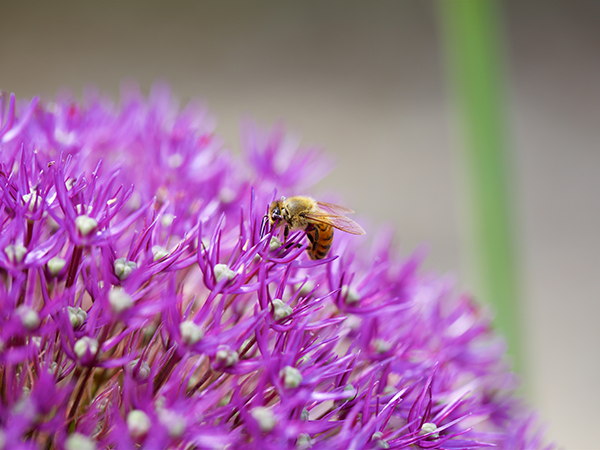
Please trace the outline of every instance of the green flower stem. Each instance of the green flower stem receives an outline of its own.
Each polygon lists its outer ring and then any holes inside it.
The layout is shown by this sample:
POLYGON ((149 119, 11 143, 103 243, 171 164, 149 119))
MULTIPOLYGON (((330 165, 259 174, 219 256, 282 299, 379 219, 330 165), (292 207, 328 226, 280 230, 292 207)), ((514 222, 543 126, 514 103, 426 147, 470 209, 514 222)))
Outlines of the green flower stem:
POLYGON ((512 174, 507 147, 504 78, 505 72, 502 39, 502 12, 499 3, 494 0, 439 1, 454 92, 459 107, 464 141, 464 161, 470 218, 468 243, 473 249, 472 256, 477 295, 491 304, 495 314, 495 326, 508 340, 508 351, 517 371, 521 370, 521 354, 517 283, 513 246, 514 242, 512 209, 510 191, 512 174))

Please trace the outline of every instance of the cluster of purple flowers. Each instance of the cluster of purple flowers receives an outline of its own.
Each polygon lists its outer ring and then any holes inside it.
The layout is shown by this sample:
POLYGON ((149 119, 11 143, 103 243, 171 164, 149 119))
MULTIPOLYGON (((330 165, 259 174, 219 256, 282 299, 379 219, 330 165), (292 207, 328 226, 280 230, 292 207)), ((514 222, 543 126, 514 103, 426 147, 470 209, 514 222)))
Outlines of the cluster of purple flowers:
POLYGON ((470 297, 453 295, 451 281, 419 273, 420 254, 404 258, 390 252, 390 233, 373 231, 370 246, 367 239, 337 233, 329 258, 310 261, 303 233, 294 233, 283 245, 274 230, 261 234, 262 219, 275 195, 301 195, 330 168, 317 150, 300 148, 278 126, 266 134, 247 123, 242 134, 243 154, 239 159, 224 150, 205 108, 193 103, 180 111, 166 86, 155 86, 147 100, 135 89, 126 90, 118 107, 90 90, 81 104, 66 96, 44 106, 36 99, 16 105, 14 96, 2 95, 0 120, 0 449, 282 449, 369 449, 390 448, 465 449, 493 446, 510 449, 543 448, 534 418, 514 396, 515 380, 503 361, 504 345, 491 330, 489 321, 470 297))

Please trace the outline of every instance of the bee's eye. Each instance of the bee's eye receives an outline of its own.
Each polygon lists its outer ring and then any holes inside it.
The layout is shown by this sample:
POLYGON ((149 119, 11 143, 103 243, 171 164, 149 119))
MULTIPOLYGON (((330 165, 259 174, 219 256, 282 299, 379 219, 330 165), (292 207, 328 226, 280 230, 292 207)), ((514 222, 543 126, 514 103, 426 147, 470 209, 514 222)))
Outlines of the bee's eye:
POLYGON ((277 220, 282 218, 280 206, 276 206, 273 210, 271 216, 272 220, 277 220))

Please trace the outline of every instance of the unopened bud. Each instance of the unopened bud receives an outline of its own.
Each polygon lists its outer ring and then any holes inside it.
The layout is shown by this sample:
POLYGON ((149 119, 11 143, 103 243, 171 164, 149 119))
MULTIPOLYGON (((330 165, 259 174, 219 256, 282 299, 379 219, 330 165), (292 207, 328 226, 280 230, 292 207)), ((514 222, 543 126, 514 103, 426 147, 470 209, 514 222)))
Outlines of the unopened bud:
POLYGON ((275 417, 271 409, 264 407, 255 407, 249 412, 252 416, 258 423, 259 427, 261 431, 267 433, 271 431, 275 426, 277 422, 275 417))
POLYGON ((214 267, 214 272, 216 281, 218 282, 225 278, 229 280, 233 279, 236 275, 236 272, 235 272, 229 268, 226 264, 216 264, 214 267))
POLYGON ((376 353, 382 354, 388 352, 391 348, 392 347, 390 343, 382 339, 375 339, 372 341, 372 345, 376 353))
POLYGON ((283 378, 285 388, 290 389, 298 387, 302 381, 303 378, 301 372, 297 369, 290 366, 286 366, 281 370, 279 375, 283 378))
POLYGON ((73 328, 76 329, 80 327, 84 323, 87 318, 87 313, 82 308, 78 307, 72 307, 68 306, 67 309, 69 317, 70 322, 73 328))
POLYGON ((173 439, 176 439, 181 437, 185 431, 186 427, 186 419, 179 414, 169 410, 165 409, 160 409, 158 412, 158 417, 159 421, 163 424, 168 431, 169 436, 173 439))
POLYGON ((80 359, 84 357, 88 352, 94 357, 97 353, 99 348, 99 344, 97 340, 90 337, 84 336, 77 341, 74 346, 74 351, 80 359))
POLYGON ((149 365, 145 360, 139 365, 139 359, 135 359, 129 363, 129 369, 133 372, 135 376, 138 381, 145 381, 149 377, 151 370, 149 365), (137 367, 137 372, 136 370, 137 367))
POLYGON ((292 314, 294 310, 290 306, 285 303, 280 299, 273 299, 271 309, 272 310, 274 319, 276 320, 280 320, 292 314))
POLYGON ((296 448, 300 450, 303 450, 311 448, 312 446, 310 435, 306 433, 300 433, 300 434, 297 439, 296 444, 296 448))
POLYGON ((303 421, 308 421, 309 419, 309 411, 305 408, 304 408, 301 413, 300 419, 303 421))
POLYGON ((173 222, 176 217, 172 214, 166 213, 161 217, 161 225, 165 228, 169 227, 173 222))
POLYGON ((281 247, 282 243, 281 243, 280 239, 275 236, 272 236, 272 237, 269 244, 269 251, 274 251, 281 247))
POLYGON ((307 280, 303 283, 298 283, 293 287, 297 290, 299 290, 299 295, 301 296, 305 296, 309 294, 313 291, 315 287, 315 283, 309 280, 307 280))
POLYGON ((239 360, 239 354, 235 351, 231 350, 228 346, 222 345, 218 349, 215 355, 215 361, 217 365, 222 365, 226 367, 229 367, 236 364, 239 360))
POLYGON ((22 198, 23 202, 25 205, 29 204, 28 208, 30 212, 32 212, 38 208, 40 207, 42 200, 41 196, 39 196, 35 190, 31 192, 33 193, 23 195, 22 198))
POLYGON ((49 272, 53 277, 57 276, 59 272, 63 269, 66 263, 66 260, 62 258, 58 257, 54 257, 49 260, 47 264, 49 272))
POLYGON ((19 316, 24 327, 28 329, 28 330, 32 330, 38 327, 40 320, 39 316, 37 312, 26 305, 22 305, 17 308, 15 312, 19 316))
POLYGON ((182 339, 185 343, 189 345, 193 345, 200 341, 203 338, 204 334, 203 328, 192 321, 188 320, 180 323, 180 331, 182 339))
POLYGON ((94 441, 89 437, 79 433, 75 432, 66 439, 65 446, 65 450, 96 450, 96 445, 94 441))
POLYGON ((79 215, 75 220, 75 224, 81 236, 86 236, 96 229, 98 223, 95 219, 90 217, 86 215, 79 215))
POLYGON ((357 290, 353 287, 350 287, 346 285, 342 287, 341 294, 344 299, 345 299, 345 303, 350 304, 355 303, 359 301, 361 297, 357 290))
POLYGON ((129 294, 125 290, 121 288, 115 287, 109 291, 108 295, 109 303, 113 312, 116 314, 118 314, 129 309, 133 306, 133 300, 129 294))
POLYGON ((4 251, 10 261, 14 264, 21 263, 24 257, 27 252, 27 248, 20 244, 12 245, 12 244, 5 247, 4 251))
POLYGON ((154 262, 158 261, 166 257, 169 253, 164 247, 157 245, 156 245, 152 247, 153 259, 154 262))
POLYGON ((433 438, 437 438, 439 437, 439 433, 435 433, 437 429, 437 425, 435 423, 431 423, 427 422, 428 423, 424 423, 421 427, 421 430, 419 431, 419 435, 424 435, 428 434, 433 433, 430 437, 433 438))
POLYGON ((140 410, 131 410, 127 416, 127 425, 130 435, 135 439, 141 438, 147 434, 150 429, 151 425, 151 421, 146 413, 140 410))
POLYGON ((127 261, 126 258, 119 258, 114 261, 114 267, 115 275, 122 281, 126 279, 130 275, 133 270, 137 268, 137 264, 132 261, 127 261))

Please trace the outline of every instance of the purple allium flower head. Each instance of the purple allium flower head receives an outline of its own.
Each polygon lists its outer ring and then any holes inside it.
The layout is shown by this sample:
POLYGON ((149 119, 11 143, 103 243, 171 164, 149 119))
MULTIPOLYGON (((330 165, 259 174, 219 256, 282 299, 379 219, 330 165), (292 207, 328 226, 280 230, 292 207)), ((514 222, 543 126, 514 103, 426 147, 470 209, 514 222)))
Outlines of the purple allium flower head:
POLYGON ((317 150, 300 148, 281 125, 266 133, 247 121, 243 126, 243 155, 239 159, 224 149, 206 109, 194 102, 181 111, 165 85, 155 85, 147 101, 134 87, 125 88, 120 105, 114 105, 90 89, 81 104, 64 94, 51 103, 19 102, 3 94, 0 109, 0 449, 157 449, 180 448, 215 449, 375 449, 382 448, 467 449, 493 446, 510 449, 543 448, 542 433, 536 429, 535 417, 514 397, 515 381, 503 359, 504 347, 480 307, 466 295, 454 295, 451 281, 418 272, 421 253, 404 258, 390 251, 391 232, 372 232, 373 242, 337 232, 328 259, 310 261, 304 232, 294 232, 285 240, 274 230, 265 230, 263 217, 276 195, 304 194, 331 166, 317 150))

